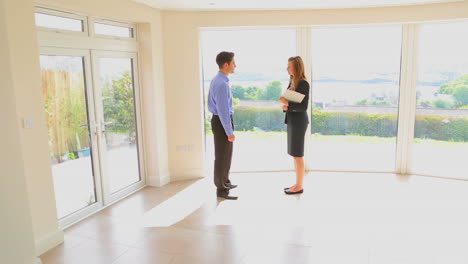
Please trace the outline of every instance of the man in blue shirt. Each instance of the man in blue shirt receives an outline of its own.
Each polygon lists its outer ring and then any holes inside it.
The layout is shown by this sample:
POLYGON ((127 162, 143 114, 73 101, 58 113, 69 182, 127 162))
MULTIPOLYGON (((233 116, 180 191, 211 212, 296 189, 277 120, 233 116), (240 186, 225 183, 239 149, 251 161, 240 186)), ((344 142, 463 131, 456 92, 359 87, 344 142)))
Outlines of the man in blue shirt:
POLYGON ((214 137, 215 152, 214 171, 214 182, 217 189, 217 196, 224 199, 237 200, 238 197, 229 195, 229 190, 238 187, 230 183, 229 174, 231 164, 233 149, 233 143, 235 139, 234 132, 234 128, 232 116, 234 113, 232 102, 232 97, 231 90, 229 86, 229 82, 228 75, 234 72, 236 66, 234 58, 234 53, 223 51, 217 55, 216 62, 219 67, 219 72, 211 81, 208 98, 208 109, 213 115, 211 121, 211 125, 214 137))

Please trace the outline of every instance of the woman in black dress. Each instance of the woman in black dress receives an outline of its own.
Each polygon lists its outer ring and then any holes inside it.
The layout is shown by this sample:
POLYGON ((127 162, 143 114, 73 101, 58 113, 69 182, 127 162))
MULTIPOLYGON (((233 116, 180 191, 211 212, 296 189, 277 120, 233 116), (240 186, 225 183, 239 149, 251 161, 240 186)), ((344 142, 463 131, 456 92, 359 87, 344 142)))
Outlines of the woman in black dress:
POLYGON ((288 58, 288 65, 287 70, 290 76, 290 82, 288 88, 289 89, 305 95, 301 103, 288 102, 284 97, 280 97, 279 101, 283 106, 283 110, 286 114, 285 118, 285 122, 287 125, 287 132, 288 154, 292 156, 294 160, 296 175, 296 184, 291 187, 283 189, 286 194, 294 194, 303 193, 303 179, 305 174, 304 157, 304 145, 305 135, 309 122, 307 112, 309 97, 310 86, 306 79, 304 72, 304 65, 300 56, 288 58))

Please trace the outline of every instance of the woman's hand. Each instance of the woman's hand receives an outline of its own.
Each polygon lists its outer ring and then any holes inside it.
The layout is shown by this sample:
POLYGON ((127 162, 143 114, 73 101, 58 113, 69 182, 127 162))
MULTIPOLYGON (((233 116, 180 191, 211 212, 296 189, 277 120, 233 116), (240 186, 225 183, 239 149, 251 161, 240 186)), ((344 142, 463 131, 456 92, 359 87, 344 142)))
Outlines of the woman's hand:
POLYGON ((287 105, 283 105, 282 108, 285 112, 286 111, 288 110, 288 106, 287 105))
POLYGON ((283 97, 280 97, 279 100, 279 102, 285 106, 288 106, 289 105, 287 100, 283 97))

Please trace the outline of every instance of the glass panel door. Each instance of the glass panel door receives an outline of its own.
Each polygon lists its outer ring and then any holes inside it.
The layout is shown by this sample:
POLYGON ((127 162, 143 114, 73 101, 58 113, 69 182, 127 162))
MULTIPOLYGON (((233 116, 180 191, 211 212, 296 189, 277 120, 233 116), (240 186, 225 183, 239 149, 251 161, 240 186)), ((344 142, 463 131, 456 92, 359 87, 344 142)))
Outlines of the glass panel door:
POLYGON ((380 26, 374 27, 316 28, 312 31, 312 111, 310 168, 318 170, 377 171, 395 172, 397 124, 402 30, 401 26, 380 26))
POLYGON ((458 23, 426 24, 420 26, 417 88, 416 97, 416 117, 411 172, 419 174, 425 174, 468 179, 468 48, 468 22, 456 22, 458 23))
POLYGON ((94 119, 92 115, 92 102, 90 105, 89 88, 87 84, 89 76, 89 53, 77 51, 56 49, 47 51, 43 49, 40 56, 43 96, 49 139, 50 154, 58 217, 61 219, 74 213, 97 204, 99 191, 97 179, 99 170, 95 165, 96 153, 96 147, 94 119))
POLYGON ((100 124, 100 134, 103 172, 105 180, 105 188, 106 196, 112 200, 136 188, 143 186, 144 182, 140 173, 139 144, 138 134, 136 109, 138 106, 136 103, 137 94, 135 88, 138 84, 135 74, 136 70, 136 54, 105 52, 93 52, 93 59, 95 67, 95 79, 96 87, 95 91, 97 104, 97 113, 100 124))
POLYGON ((236 140, 234 144, 231 172, 248 171, 261 171, 290 170, 294 169, 292 158, 287 155, 287 141, 284 120, 284 114, 278 101, 279 96, 286 89, 289 82, 289 77, 286 69, 288 57, 296 56, 296 30, 289 29, 254 30, 217 30, 201 32, 201 43, 203 67, 203 83, 205 102, 206 166, 212 169, 214 157, 214 145, 210 121, 212 116, 207 107, 207 98, 211 79, 216 75, 219 69, 216 63, 216 55, 222 51, 234 51, 237 67, 234 74, 229 75, 235 113, 233 117, 236 140))

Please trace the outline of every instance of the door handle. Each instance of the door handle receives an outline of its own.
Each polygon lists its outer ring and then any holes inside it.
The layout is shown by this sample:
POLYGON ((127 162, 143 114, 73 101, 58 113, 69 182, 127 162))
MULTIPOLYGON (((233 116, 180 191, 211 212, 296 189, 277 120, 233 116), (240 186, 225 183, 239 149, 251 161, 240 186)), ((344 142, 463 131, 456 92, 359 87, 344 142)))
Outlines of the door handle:
POLYGON ((113 121, 101 121, 101 132, 102 132, 104 133, 106 129, 106 125, 114 124, 113 123, 113 121))
POLYGON ((96 136, 97 134, 97 127, 100 125, 97 123, 87 123, 79 125, 79 127, 89 127, 91 131, 90 132, 95 134, 96 136))

